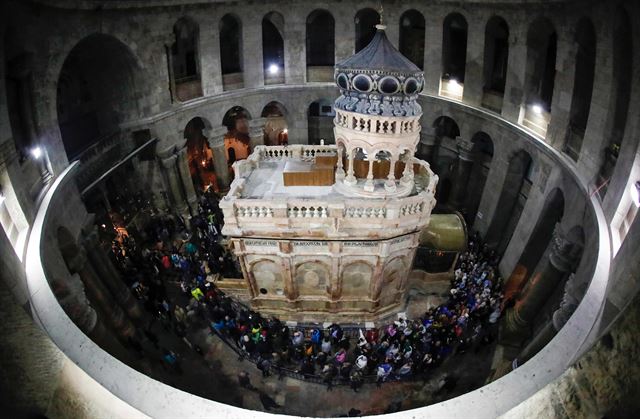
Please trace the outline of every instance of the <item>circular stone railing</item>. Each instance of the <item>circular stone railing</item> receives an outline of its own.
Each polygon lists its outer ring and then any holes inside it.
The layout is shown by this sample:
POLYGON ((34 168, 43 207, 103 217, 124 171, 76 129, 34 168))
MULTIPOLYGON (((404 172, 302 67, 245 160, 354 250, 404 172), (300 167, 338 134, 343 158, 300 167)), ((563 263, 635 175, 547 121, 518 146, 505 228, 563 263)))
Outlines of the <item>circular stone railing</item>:
MULTIPOLYGON (((43 252, 48 243, 45 237, 47 224, 54 209, 64 201, 58 194, 71 179, 78 163, 73 163, 57 177, 40 204, 29 238, 25 263, 29 294, 34 319, 53 341, 73 362, 114 395, 137 410, 155 418, 196 417, 216 417, 233 418, 248 417, 264 418, 276 416, 268 413, 246 410, 205 399, 171 387, 147 376, 122 363, 95 344, 70 320, 57 301, 50 287, 45 274, 43 252)), ((522 141, 527 141, 554 161, 573 180, 584 195, 597 223, 598 245, 597 260, 590 284, 581 302, 568 322, 546 346, 522 366, 497 380, 468 393, 439 403, 385 416, 390 418, 411 417, 495 417, 503 414, 533 395, 561 374, 581 356, 597 339, 595 327, 599 320, 605 298, 611 255, 608 229, 604 214, 597 198, 589 195, 586 180, 580 177, 572 162, 538 138, 518 126, 503 119, 492 113, 440 98, 428 97, 430 101, 443 101, 511 128, 522 141)))

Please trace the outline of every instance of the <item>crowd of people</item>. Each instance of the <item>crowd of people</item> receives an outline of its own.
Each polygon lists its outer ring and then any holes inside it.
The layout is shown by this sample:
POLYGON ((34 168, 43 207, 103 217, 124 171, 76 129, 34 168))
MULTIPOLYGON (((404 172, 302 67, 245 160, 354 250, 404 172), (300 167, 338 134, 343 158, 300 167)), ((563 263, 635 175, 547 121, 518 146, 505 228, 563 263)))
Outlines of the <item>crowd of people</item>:
MULTIPOLYGON (((201 196, 197 214, 190 219, 190 230, 180 218, 157 215, 151 219, 144 233, 145 241, 141 246, 132 236, 125 236, 113 242, 114 259, 135 294, 166 329, 174 332, 196 351, 202 350, 190 342, 188 334, 191 329, 206 327, 232 345, 242 358, 252 359, 265 378, 273 374, 282 378, 285 374, 324 383, 330 391, 336 383, 348 384, 356 393, 365 382, 375 381, 378 385, 393 380, 401 380, 413 377, 426 379, 447 357, 474 349, 478 350, 494 339, 494 325, 500 316, 502 281, 496 269, 497 256, 474 235, 470 240, 468 250, 459 256, 449 294, 443 303, 427 310, 419 319, 398 318, 384 327, 363 330, 346 325, 333 324, 326 329, 316 326, 291 328, 276 318, 266 318, 240 304, 224 294, 215 285, 216 281, 240 275, 231 253, 221 245, 220 230, 223 222, 216 193, 210 192, 201 196), (172 300, 167 293, 167 284, 181 287, 179 297, 172 300)), ((167 350, 164 361, 175 369, 175 354, 167 350)), ((238 377, 240 384, 246 386, 245 378, 238 377)))

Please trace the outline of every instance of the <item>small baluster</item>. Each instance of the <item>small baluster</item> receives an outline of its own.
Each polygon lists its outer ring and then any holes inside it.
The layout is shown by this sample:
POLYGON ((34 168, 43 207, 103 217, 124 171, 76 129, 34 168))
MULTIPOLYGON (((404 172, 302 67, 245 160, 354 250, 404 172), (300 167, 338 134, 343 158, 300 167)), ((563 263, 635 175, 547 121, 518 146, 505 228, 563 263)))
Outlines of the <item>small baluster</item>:
POLYGON ((302 208, 305 210, 304 215, 305 218, 310 218, 312 216, 312 212, 310 208, 302 208))
POLYGON ((320 209, 321 208, 317 207, 312 210, 314 210, 313 213, 313 217, 315 218, 319 218, 320 216, 320 209))
POLYGON ((321 218, 327 218, 328 214, 327 216, 327 211, 326 207, 322 207, 321 210, 321 218))

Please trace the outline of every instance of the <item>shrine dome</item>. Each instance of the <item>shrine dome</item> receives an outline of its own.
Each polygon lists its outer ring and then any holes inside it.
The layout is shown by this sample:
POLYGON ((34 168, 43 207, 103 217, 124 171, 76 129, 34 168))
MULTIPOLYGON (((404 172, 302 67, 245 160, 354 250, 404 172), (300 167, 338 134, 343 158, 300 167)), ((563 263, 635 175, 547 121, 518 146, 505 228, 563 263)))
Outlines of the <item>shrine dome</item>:
POLYGON ((385 31, 386 26, 379 24, 375 35, 370 43, 359 52, 335 65, 335 81, 341 92, 341 96, 335 101, 335 107, 342 110, 370 115, 393 116, 397 117, 412 116, 418 116, 422 114, 422 109, 416 100, 424 85, 424 78, 423 71, 396 49, 387 38, 385 31))

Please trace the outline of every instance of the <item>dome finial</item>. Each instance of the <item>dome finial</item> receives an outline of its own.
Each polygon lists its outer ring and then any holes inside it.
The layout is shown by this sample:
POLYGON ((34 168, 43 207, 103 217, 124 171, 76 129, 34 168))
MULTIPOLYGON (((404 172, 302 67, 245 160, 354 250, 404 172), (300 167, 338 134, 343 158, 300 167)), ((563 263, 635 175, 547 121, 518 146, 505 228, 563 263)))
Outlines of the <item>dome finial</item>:
POLYGON ((384 11, 382 4, 382 2, 381 0, 379 11, 379 16, 380 16, 379 20, 379 24, 375 25, 376 29, 385 31, 384 30, 386 29, 386 25, 384 25, 383 13, 384 11))

